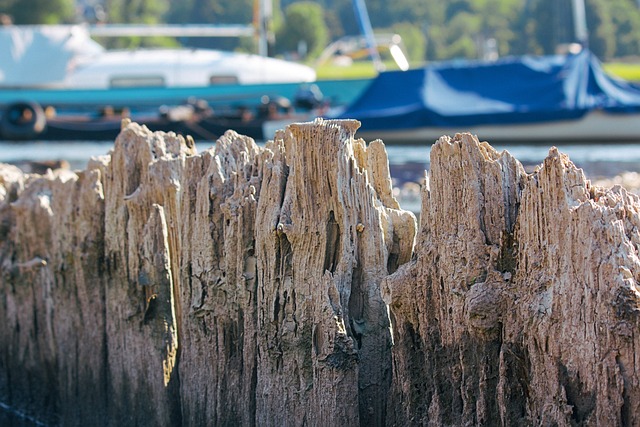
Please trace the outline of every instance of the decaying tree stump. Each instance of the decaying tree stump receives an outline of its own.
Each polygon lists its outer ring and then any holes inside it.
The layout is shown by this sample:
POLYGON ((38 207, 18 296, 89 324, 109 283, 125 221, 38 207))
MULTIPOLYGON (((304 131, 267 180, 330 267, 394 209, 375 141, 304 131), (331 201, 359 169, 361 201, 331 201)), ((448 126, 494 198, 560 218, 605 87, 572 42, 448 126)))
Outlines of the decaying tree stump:
POLYGON ((515 159, 466 134, 442 138, 432 149, 430 179, 424 190, 419 231, 413 214, 401 210, 392 193, 384 144, 354 140, 357 121, 321 121, 292 125, 263 148, 230 130, 210 149, 198 155, 191 140, 172 134, 152 133, 134 123, 124 126, 111 154, 91 161, 86 171, 61 170, 33 176, 0 164, 0 402, 54 425, 276 425, 639 425, 640 385, 635 366, 638 352, 640 201, 620 188, 608 190, 592 186, 567 158, 554 149, 534 174, 527 174, 515 159))

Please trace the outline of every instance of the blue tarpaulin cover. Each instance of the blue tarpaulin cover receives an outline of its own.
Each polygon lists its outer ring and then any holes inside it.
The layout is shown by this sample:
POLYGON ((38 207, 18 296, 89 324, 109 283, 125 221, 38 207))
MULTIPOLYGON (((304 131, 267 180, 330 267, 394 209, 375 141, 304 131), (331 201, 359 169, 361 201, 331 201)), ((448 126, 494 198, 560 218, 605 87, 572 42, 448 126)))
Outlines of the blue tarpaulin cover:
POLYGON ((578 54, 570 55, 507 57, 494 62, 468 61, 451 61, 404 72, 400 71, 382 72, 371 84, 339 117, 361 120, 363 130, 404 129, 427 127, 450 127, 492 124, 532 123, 559 120, 578 119, 593 109, 601 109, 613 113, 640 112, 640 86, 609 76, 604 72, 598 59, 586 49, 578 54))

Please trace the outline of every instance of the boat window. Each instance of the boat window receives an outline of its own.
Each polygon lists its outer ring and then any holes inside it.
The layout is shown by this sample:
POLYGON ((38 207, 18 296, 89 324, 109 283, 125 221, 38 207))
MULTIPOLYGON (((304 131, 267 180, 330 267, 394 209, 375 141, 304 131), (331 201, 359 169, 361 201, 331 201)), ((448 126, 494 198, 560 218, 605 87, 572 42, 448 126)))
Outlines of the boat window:
POLYGON ((238 80, 236 76, 228 75, 212 75, 214 76, 210 76, 210 85, 227 84, 233 84, 238 83, 238 80))
POLYGON ((143 87, 165 87, 165 82, 163 76, 119 76, 111 78, 110 83, 111 88, 143 87))

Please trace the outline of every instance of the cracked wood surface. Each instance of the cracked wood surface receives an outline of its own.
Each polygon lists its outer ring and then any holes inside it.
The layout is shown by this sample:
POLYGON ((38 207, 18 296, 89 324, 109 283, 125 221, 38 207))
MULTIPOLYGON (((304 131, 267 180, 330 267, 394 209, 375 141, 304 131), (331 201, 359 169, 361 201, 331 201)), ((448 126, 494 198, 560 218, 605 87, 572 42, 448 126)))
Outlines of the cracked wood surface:
POLYGON ((619 187, 607 190, 593 186, 566 156, 552 148, 543 163, 529 176, 510 154, 502 153, 466 134, 441 138, 432 149, 430 183, 423 191, 422 222, 414 259, 384 281, 382 291, 392 315, 394 332, 393 373, 389 420, 392 425, 640 425, 638 371, 635 364, 639 354, 638 321, 640 294, 636 285, 640 275, 638 253, 640 238, 639 198, 619 187))
POLYGON ((606 189, 592 186, 566 156, 553 149, 533 174, 527 174, 517 160, 466 134, 441 138, 432 148, 428 184, 424 186, 420 224, 393 199, 384 144, 354 139, 357 121, 319 121, 289 126, 263 147, 230 130, 210 149, 197 154, 192 140, 126 123, 110 154, 93 160, 83 172, 56 171, 34 176, 0 164, 0 401, 53 425, 251 426, 398 425, 639 425, 640 386, 636 365, 638 350, 640 201, 620 188, 606 189))
POLYGON ((152 133, 136 124, 126 124, 110 155, 91 161, 86 171, 26 175, 8 165, 0 166, 0 255, 2 295, 0 337, 0 390, 3 402, 54 424, 75 425, 334 425, 383 424, 390 378, 390 334, 386 309, 379 291, 380 280, 410 257, 415 231, 415 216, 401 210, 392 196, 385 147, 378 142, 369 147, 353 138, 356 122, 320 122, 292 127, 263 149, 250 139, 229 131, 209 150, 197 155, 192 141, 173 134, 152 133))

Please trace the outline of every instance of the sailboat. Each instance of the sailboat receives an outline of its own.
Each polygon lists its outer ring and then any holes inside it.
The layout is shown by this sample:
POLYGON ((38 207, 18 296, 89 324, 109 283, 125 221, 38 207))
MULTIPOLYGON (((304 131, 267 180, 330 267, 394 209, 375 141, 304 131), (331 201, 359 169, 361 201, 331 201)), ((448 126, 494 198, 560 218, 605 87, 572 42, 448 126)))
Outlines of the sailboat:
POLYGON ((483 140, 508 143, 529 142, 565 142, 640 141, 640 86, 607 75, 603 70, 600 62, 589 49, 584 0, 571 0, 576 44, 565 55, 509 57, 493 61, 447 61, 404 72, 382 72, 354 102, 333 117, 356 119, 362 123, 357 136, 367 139, 379 138, 388 143, 432 143, 441 136, 470 131, 483 140))
POLYGON ((380 73, 356 101, 334 118, 358 119, 362 124, 357 136, 367 139, 379 138, 388 143, 433 143, 441 136, 464 132, 475 134, 482 140, 510 143, 535 142, 565 142, 640 141, 640 86, 606 75, 595 55, 586 48, 578 52, 564 55, 508 57, 493 62, 481 61, 453 61, 430 64, 423 68, 400 72, 395 71, 380 73))

